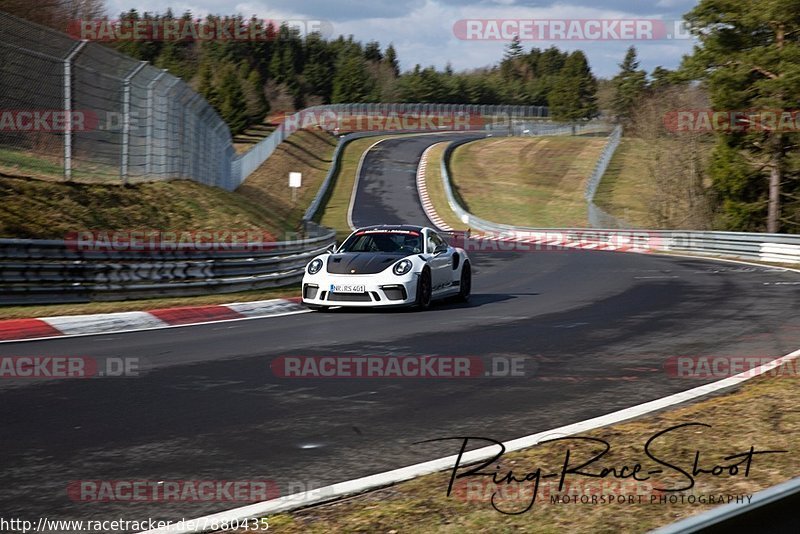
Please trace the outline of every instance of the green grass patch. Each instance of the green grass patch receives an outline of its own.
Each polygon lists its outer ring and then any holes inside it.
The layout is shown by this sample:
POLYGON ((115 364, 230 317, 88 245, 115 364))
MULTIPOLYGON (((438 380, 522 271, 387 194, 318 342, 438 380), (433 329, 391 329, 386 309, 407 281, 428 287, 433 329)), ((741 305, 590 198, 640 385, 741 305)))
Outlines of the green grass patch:
POLYGON ((466 209, 479 217, 496 222, 520 226, 543 227, 585 227, 587 223, 587 206, 583 196, 586 182, 599 157, 606 140, 602 137, 533 137, 487 138, 456 147, 451 160, 451 179, 458 194, 464 201, 466 209))

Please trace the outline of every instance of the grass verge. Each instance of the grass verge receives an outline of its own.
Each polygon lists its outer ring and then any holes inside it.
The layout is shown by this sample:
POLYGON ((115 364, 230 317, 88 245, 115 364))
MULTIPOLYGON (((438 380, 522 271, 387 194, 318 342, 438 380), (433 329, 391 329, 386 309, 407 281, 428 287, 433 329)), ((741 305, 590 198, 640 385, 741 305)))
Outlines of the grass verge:
MULTIPOLYGON (((450 498, 445 496, 451 472, 438 473, 329 504, 269 517, 270 528, 283 533, 348 532, 601 532, 643 532, 713 508, 707 497, 751 494, 800 475, 800 464, 796 463, 797 444, 800 440, 800 411, 796 407, 797 369, 784 367, 769 376, 758 377, 725 394, 582 434, 610 442, 611 450, 600 460, 583 470, 595 474, 605 467, 630 466, 628 471, 641 462, 644 471, 661 467, 646 456, 642 447, 656 433, 684 423, 705 423, 712 427, 689 426, 661 436, 649 449, 658 457, 691 473, 696 451, 700 451, 699 466, 709 470, 716 465, 732 465, 739 460, 723 460, 725 456, 749 451, 752 445, 757 450, 789 450, 784 454, 755 455, 748 476, 744 476, 744 464, 736 475, 696 474, 693 489, 673 494, 662 493, 653 488, 678 488, 686 485, 688 478, 669 468, 643 482, 613 478, 612 474, 603 479, 567 475, 567 486, 559 493, 558 478, 542 480, 534 508, 520 515, 504 515, 493 509, 490 500, 494 491, 500 491, 496 505, 507 511, 521 511, 530 503, 532 482, 493 485, 488 476, 457 480, 450 498), (591 496, 606 496, 607 503, 591 504, 591 496), (689 503, 689 495, 707 501, 689 503), (670 494, 679 500, 670 503, 670 494), (580 501, 585 494, 589 502, 580 501)), ((507 454, 497 463, 482 470, 490 473, 499 465, 499 479, 512 469, 519 479, 540 467, 543 474, 560 472, 567 448, 571 448, 570 466, 575 466, 603 450, 602 444, 574 441, 544 444, 525 450, 507 454)))
POLYGON ((303 213, 318 189, 329 167, 336 142, 334 138, 322 132, 300 131, 280 145, 272 157, 253 173, 237 191, 232 193, 186 180, 161 181, 128 185, 69 183, 41 180, 28 176, 0 177, 0 237, 40 239, 63 239, 68 232, 82 231, 145 230, 181 231, 204 230, 267 230, 279 239, 287 232, 297 229, 303 213), (303 172, 303 183, 294 202, 288 183, 289 170, 303 172))
POLYGON ((304 214, 320 187, 330 167, 337 142, 336 138, 320 130, 303 130, 294 134, 280 144, 270 158, 248 177, 246 181, 236 190, 237 194, 259 206, 287 231, 296 230, 304 214), (288 186, 288 177, 290 172, 302 172, 302 185, 294 194, 288 186))
POLYGON ((107 302, 97 302, 74 304, 61 304, 0 307, 0 320, 36 317, 45 317, 133 311, 142 311, 163 308, 190 306, 198 306, 283 298, 299 297, 300 293, 300 284, 294 284, 286 287, 221 294, 186 297, 160 298, 107 302))
POLYGON ((282 229, 283 224, 260 205, 234 193, 184 180, 138 184, 130 186, 48 182, 27 178, 0 178, 0 237, 43 239, 63 239, 67 233, 88 230, 171 230, 180 231, 221 229, 252 230, 265 230, 274 233, 282 229))
MULTIPOLYGON (((184 180, 164 181, 129 185, 70 183, 35 179, 29 176, 0 177, 0 237, 40 239, 63 239, 67 233, 88 230, 106 231, 125 230, 197 231, 202 230, 254 230, 270 232, 277 239, 282 239, 299 228, 302 215, 319 188, 331 163, 336 139, 321 131, 300 131, 280 145, 270 159, 254 172, 236 192, 229 192, 184 180), (289 171, 303 172, 303 184, 294 200, 288 184, 289 171)), ((227 302, 297 296, 299 291, 294 285, 284 288, 183 298, 168 298, 77 304, 0 307, 0 318, 12 318, 99 313, 151 309, 164 307, 215 304, 227 302)))
POLYGON ((647 192, 650 187, 649 164, 652 164, 652 148, 645 140, 634 138, 623 137, 601 181, 595 196, 594 202, 609 213, 624 220, 635 227, 644 228, 655 227, 655 222, 651 216, 647 192))
POLYGON ((587 223, 587 206, 583 196, 586 183, 607 139, 601 137, 512 137, 483 139, 455 148, 451 163, 451 178, 468 211, 484 219, 512 225, 539 227, 585 227, 587 223))

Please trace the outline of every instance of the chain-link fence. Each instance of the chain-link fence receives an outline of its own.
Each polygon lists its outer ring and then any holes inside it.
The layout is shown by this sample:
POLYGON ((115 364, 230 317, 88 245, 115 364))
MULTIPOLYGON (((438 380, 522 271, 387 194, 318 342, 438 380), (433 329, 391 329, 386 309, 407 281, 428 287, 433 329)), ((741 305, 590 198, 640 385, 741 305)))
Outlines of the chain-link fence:
MULTIPOLYGON (((420 130, 509 128, 510 124, 547 118, 547 107, 451 104, 369 103, 317 106, 286 116, 276 130, 246 153, 236 156, 228 127, 209 104, 180 79, 145 62, 138 61, 101 44, 75 40, 65 34, 0 12, 0 169, 11 174, 44 177, 63 176, 64 180, 131 182, 183 178, 233 191, 268 158, 282 141, 303 127, 319 127, 339 134, 339 128, 325 124, 338 124, 343 116, 369 118, 348 131, 380 130, 381 119, 416 116, 428 121, 420 130)), ((410 131, 393 124, 386 131, 410 131)))
POLYGON ((145 62, 140 62, 100 44, 75 40, 61 33, 0 12, 0 162, 5 171, 21 175, 59 176, 78 181, 133 181, 187 178, 206 184, 231 189, 230 173, 233 151, 229 129, 212 107, 183 81, 145 62))
POLYGON ((615 152, 621 141, 622 135, 622 125, 617 125, 609 136, 607 142, 595 167, 587 182, 585 193, 585 197, 588 203, 588 218, 590 227, 595 228, 613 229, 618 228, 632 228, 626 221, 613 216, 595 204, 594 199, 597 190, 601 180, 611 161, 615 152))

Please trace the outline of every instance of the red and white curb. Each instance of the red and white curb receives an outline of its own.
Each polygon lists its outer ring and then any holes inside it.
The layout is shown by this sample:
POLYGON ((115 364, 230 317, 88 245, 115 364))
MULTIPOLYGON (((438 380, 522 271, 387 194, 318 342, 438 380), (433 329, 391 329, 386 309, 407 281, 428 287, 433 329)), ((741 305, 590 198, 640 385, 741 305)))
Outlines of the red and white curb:
MULTIPOLYGON (((573 249, 630 252, 655 252, 656 248, 635 243, 628 233, 622 231, 610 236, 608 232, 586 229, 573 236, 565 232, 510 232, 506 235, 483 235, 478 238, 483 241, 494 241, 498 242, 497 251, 506 248, 510 250, 520 250, 519 243, 534 245, 539 249, 573 249)), ((489 250, 495 250, 490 246, 483 246, 482 249, 489 250)))
MULTIPOLYGON (((596 250, 619 251, 639 251, 633 243, 626 243, 624 238, 615 243, 605 239, 592 240, 583 238, 578 240, 571 239, 569 235, 562 232, 517 232, 510 232, 506 235, 484 235, 475 237, 485 244, 479 248, 483 250, 503 250, 503 244, 508 244, 509 248, 519 248, 519 243, 536 245, 540 248, 545 247, 596 250), (484 243, 488 241, 497 243, 496 247, 484 243)), ((416 175, 416 183, 418 195, 426 215, 437 228, 443 231, 452 232, 453 228, 444 221, 438 213, 427 191, 426 174, 428 164, 429 152, 437 145, 431 145, 422 154, 416 175)), ((587 229, 583 236, 591 234, 591 230, 587 229)))
POLYGON ((299 297, 291 299, 277 299, 216 305, 179 307, 141 311, 22 319, 0 320, 0 343, 6 342, 139 331, 218 322, 281 316, 309 312, 301 303, 299 297))
POLYGON ((428 194, 426 182, 426 173, 429 153, 431 149, 438 145, 435 144, 428 147, 422 154, 416 175, 416 184, 419 198, 421 202, 426 215, 437 228, 443 231, 452 231, 453 229, 438 215, 428 194))

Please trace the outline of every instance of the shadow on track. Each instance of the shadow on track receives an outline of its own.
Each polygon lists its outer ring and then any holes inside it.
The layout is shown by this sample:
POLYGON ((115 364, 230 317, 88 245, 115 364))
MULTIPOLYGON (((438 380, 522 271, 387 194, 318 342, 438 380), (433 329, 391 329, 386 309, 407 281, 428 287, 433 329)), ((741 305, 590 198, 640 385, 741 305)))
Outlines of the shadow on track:
MULTIPOLYGON (((461 309, 468 308, 474 308, 493 303, 506 301, 514 299, 520 296, 535 296, 539 293, 526 293, 509 294, 501 293, 492 293, 472 294, 468 303, 452 301, 453 297, 433 302, 431 306, 431 310, 461 309)), ((405 313, 417 311, 415 307, 395 307, 391 308, 385 307, 340 307, 332 306, 330 309, 314 310, 325 313, 350 313, 357 314, 370 313, 374 314, 379 313, 387 314, 398 313, 405 313)))

